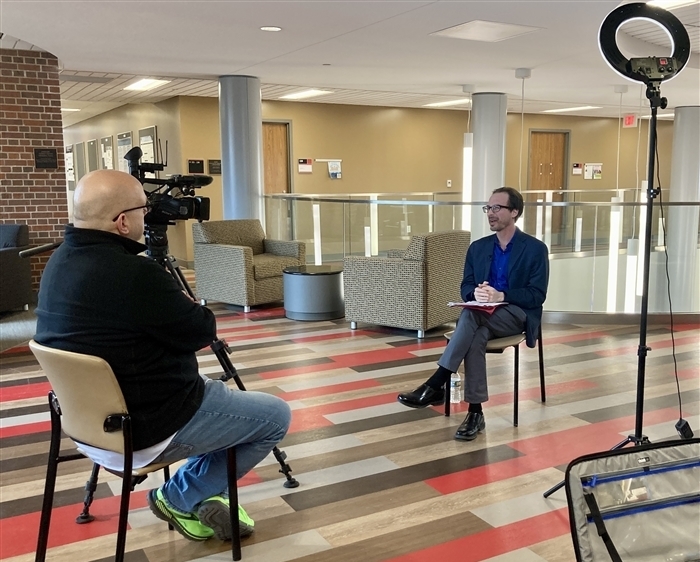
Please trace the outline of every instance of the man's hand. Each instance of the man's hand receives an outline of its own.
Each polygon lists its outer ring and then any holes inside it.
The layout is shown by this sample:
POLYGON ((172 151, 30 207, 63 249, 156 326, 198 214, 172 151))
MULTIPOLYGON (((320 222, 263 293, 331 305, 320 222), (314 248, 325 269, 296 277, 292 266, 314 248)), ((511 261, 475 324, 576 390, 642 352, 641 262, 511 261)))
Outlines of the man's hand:
POLYGON ((474 291, 475 299, 479 302, 500 302, 504 301, 504 293, 496 290, 492 287, 485 281, 477 286, 474 291))

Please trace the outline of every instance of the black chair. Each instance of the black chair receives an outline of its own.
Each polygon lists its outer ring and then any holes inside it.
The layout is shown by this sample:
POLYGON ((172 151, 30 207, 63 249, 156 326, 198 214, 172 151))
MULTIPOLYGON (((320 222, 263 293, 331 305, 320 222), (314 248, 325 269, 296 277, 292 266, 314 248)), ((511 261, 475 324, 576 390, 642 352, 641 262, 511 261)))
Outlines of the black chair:
MULTIPOLYGON (((501 338, 496 338, 488 341, 486 349, 486 353, 498 353, 502 354, 507 348, 514 347, 514 399, 513 426, 518 427, 519 376, 519 345, 526 340, 525 333, 515 335, 501 338)), ((542 329, 540 325, 538 333, 537 341, 539 360, 541 403, 546 403, 546 395, 544 369, 544 363, 542 341, 542 329)), ((450 407, 449 392, 445 392, 445 416, 450 416, 450 407)), ((453 331, 445 333, 445 337, 449 340, 454 332, 453 331)), ((449 381, 447 384, 447 390, 449 390, 449 381)))
MULTIPOLYGON (((49 393, 49 402, 51 418, 51 437, 46 479, 35 562, 45 562, 58 463, 86 458, 80 448, 80 443, 122 454, 125 460, 122 472, 110 471, 122 477, 122 485, 115 562, 124 561, 130 495, 136 485, 144 481, 148 474, 163 469, 166 481, 169 477, 169 463, 154 463, 134 470, 131 420, 122 393, 112 369, 106 361, 97 357, 49 348, 32 341, 29 345, 53 388, 49 393), (60 455, 61 429, 78 445, 78 454, 60 455)), ((231 522, 238 522, 238 500, 235 446, 228 449, 228 479, 231 522)), ((97 481, 99 465, 95 464, 87 486, 88 494, 85 501, 85 508, 77 522, 88 522, 92 520, 88 510, 97 481)), ((232 532, 232 556, 234 561, 241 560, 241 541, 239 532, 232 532)))

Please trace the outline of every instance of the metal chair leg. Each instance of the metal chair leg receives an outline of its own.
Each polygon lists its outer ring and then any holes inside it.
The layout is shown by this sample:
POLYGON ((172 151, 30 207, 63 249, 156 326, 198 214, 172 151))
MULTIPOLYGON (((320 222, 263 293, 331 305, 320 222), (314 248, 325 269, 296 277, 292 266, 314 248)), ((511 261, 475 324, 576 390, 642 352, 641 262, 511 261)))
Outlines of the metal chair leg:
POLYGON ((538 336, 538 346, 539 364, 540 376, 541 398, 541 402, 545 404, 546 400, 545 377, 544 370, 543 346, 542 341, 542 330, 540 325, 538 336))
POLYGON ((518 425, 518 413, 519 391, 519 345, 514 346, 514 409, 513 422, 515 427, 519 426, 518 425))
POLYGON ((53 392, 49 393, 49 403, 51 410, 51 428, 50 447, 47 466, 47 471, 40 523, 35 562, 45 562, 49 532, 57 471, 60 449, 61 429, 60 416, 54 409, 52 402, 53 392))
POLYGON ((238 516, 238 501, 237 478, 237 468, 235 447, 232 447, 227 450, 228 484, 229 490, 230 518, 232 527, 232 559, 235 561, 240 561, 242 557, 241 548, 240 528, 238 516))

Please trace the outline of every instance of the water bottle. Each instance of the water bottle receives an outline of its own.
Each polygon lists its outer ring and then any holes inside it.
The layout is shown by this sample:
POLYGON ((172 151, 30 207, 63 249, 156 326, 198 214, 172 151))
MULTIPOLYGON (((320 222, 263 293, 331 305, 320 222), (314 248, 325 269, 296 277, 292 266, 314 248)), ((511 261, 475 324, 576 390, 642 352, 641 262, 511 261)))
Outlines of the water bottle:
POLYGON ((451 374, 450 383, 450 402, 456 404, 460 403, 462 400, 462 381, 459 372, 451 374))

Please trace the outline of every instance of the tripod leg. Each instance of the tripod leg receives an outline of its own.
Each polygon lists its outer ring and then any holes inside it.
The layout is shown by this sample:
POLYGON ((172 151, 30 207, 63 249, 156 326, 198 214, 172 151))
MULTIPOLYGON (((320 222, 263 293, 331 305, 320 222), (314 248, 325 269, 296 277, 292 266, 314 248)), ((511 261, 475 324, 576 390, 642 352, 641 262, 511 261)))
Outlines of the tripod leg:
POLYGON ((96 490, 100 465, 94 463, 91 474, 89 479, 86 483, 85 488, 86 494, 84 500, 84 505, 83 510, 80 515, 76 519, 76 523, 81 524, 89 523, 94 520, 94 516, 89 513, 89 508, 93 501, 94 493, 96 490))
MULTIPOLYGON (((227 381, 233 378, 240 390, 245 391, 246 389, 229 357, 230 349, 224 340, 217 339, 211 345, 211 347, 224 370, 224 374, 220 377, 222 381, 227 381)), ((283 474, 286 478, 284 485, 287 488, 295 488, 299 486, 299 482, 291 476, 292 469, 286 461, 286 454, 275 446, 272 451, 281 468, 279 472, 283 474)))

